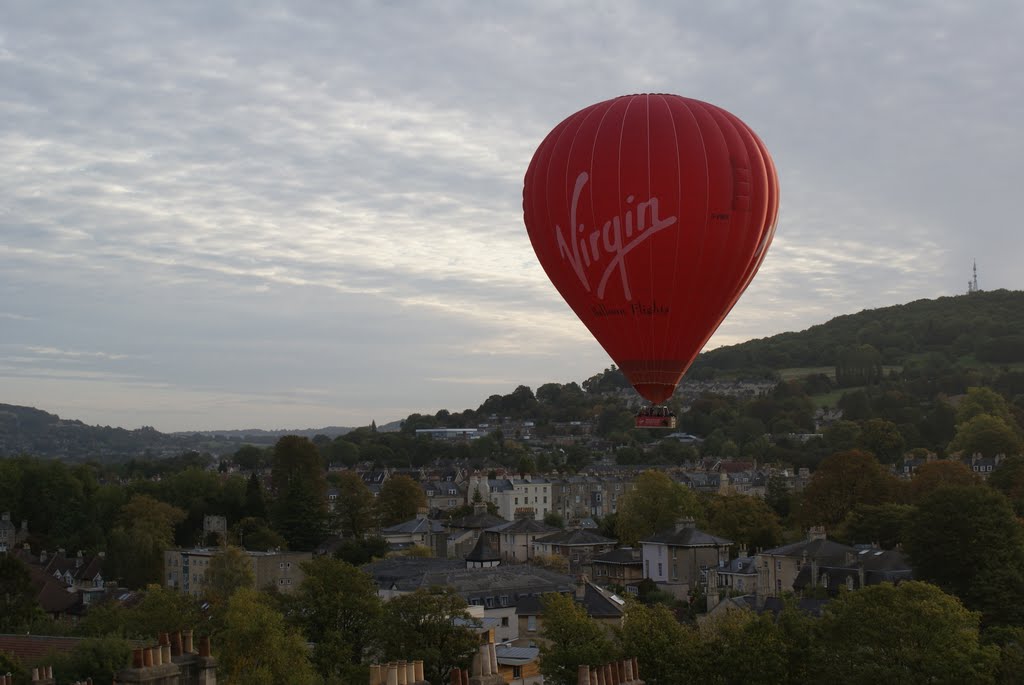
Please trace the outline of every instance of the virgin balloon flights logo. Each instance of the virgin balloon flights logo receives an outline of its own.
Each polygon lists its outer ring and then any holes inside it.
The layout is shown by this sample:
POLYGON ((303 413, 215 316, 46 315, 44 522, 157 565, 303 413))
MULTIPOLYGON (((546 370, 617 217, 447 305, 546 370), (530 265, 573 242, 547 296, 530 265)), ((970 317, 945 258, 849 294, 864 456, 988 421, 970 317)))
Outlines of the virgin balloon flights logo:
POLYGON ((621 216, 612 216, 599 226, 588 227, 578 220, 580 198, 589 179, 588 173, 584 171, 577 176, 573 193, 570 211, 570 228, 567 239, 560 224, 555 225, 557 243, 561 257, 569 262, 585 290, 591 292, 590 272, 603 266, 596 290, 597 298, 603 299, 610 279, 617 274, 621 282, 626 301, 632 300, 625 257, 633 250, 660 231, 677 224, 677 216, 659 217, 659 199, 653 196, 637 204, 635 196, 630 195, 625 198, 627 209, 621 216))

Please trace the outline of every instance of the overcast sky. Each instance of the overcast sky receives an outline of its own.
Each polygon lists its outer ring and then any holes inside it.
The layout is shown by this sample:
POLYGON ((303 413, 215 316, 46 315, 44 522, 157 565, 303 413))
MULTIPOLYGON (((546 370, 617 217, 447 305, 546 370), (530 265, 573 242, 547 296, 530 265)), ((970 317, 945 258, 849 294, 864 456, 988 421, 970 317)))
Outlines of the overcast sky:
POLYGON ((545 279, 522 224, 522 179, 533 152, 551 127, 586 105, 629 92, 669 92, 712 102, 738 115, 763 138, 778 167, 783 199, 775 241, 757 278, 709 345, 713 347, 808 327, 842 313, 964 292, 975 257, 982 289, 1023 288, 1024 236, 1020 221, 1024 150, 1024 4, 1017 1, 821 2, 326 2, 88 2, 0 1, 0 402, 36 407, 93 424, 175 430, 254 427, 293 428, 383 423, 418 412, 475 408, 489 395, 550 382, 582 381, 611 362, 545 279))

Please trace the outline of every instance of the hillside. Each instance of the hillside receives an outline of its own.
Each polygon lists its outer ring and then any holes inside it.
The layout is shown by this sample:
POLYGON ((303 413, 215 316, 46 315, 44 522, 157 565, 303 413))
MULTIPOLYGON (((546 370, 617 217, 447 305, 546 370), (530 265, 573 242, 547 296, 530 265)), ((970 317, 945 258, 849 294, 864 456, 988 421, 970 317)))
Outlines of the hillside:
MULTIPOLYGON (((841 316, 801 332, 791 332, 713 350, 699 356, 684 381, 683 392, 691 397, 715 388, 712 379, 736 377, 795 378, 819 372, 831 378, 820 391, 831 405, 846 389, 876 382, 883 373, 897 372, 904 380, 918 379, 914 392, 924 398, 939 391, 956 395, 972 384, 987 384, 980 371, 1024 370, 1024 292, 1002 290, 914 302, 841 316)), ((284 434, 341 436, 353 429, 338 427, 298 430, 271 430, 215 431, 163 434, 149 427, 133 430, 88 425, 29 407, 0 404, 0 457, 24 454, 56 458, 118 460, 144 456, 169 456, 192 450, 217 454, 232 452, 245 443, 268 445, 284 434)), ((617 370, 606 370, 585 381, 574 390, 554 384, 537 388, 537 399, 544 398, 550 416, 532 417, 555 421, 575 420, 590 413, 583 393, 595 399, 606 393, 628 391, 628 384, 617 370)), ((436 415, 411 415, 405 428, 473 425, 491 415, 524 416, 536 411, 536 401, 529 389, 518 389, 509 395, 486 398, 477 410, 452 414, 442 408, 436 415)), ((1010 399, 1021 393, 1016 373, 1003 376, 1000 391, 1010 399)), ((399 429, 397 424, 380 427, 381 432, 399 429)))
POLYGON ((881 365, 902 366, 920 363, 935 354, 952 363, 1001 365, 1024 363, 1024 291, 997 290, 929 300, 918 300, 907 304, 875 309, 838 317, 800 332, 790 332, 709 351, 701 355, 693 366, 692 373, 699 376, 709 371, 780 370, 795 367, 835 367, 840 350, 855 345, 870 345, 878 351, 881 365))

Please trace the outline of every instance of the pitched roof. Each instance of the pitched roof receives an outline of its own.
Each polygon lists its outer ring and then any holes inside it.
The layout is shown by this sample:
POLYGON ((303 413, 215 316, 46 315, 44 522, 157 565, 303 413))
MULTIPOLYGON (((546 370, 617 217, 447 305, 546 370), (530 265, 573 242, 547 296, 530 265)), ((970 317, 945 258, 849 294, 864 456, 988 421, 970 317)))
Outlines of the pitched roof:
POLYGON ((855 548, 822 538, 816 538, 809 540, 804 540, 763 551, 763 554, 775 556, 802 557, 806 554, 807 558, 821 561, 832 560, 845 560, 846 554, 856 552, 855 548))
POLYGON ((512 522, 508 522, 487 528, 487 532, 507 534, 552 533, 559 531, 559 528, 531 518, 523 518, 512 522))
POLYGON ((476 512, 472 514, 450 521, 449 527, 453 528, 472 529, 484 529, 493 527, 508 522, 504 518, 485 512, 476 512))
POLYGON ((500 555, 488 544, 486 535, 480 535, 474 547, 466 557, 466 561, 473 562, 487 562, 500 561, 500 555))
POLYGON ((604 537, 590 530, 582 529, 572 529, 568 530, 555 532, 535 539, 535 543, 552 544, 568 546, 608 545, 616 543, 616 540, 604 537))
POLYGON ((627 565, 642 565, 642 560, 639 549, 627 547, 621 547, 593 557, 591 561, 603 563, 627 565))
POLYGON ((424 518, 416 518, 382 529, 382 534, 406 534, 435 533, 440 533, 444 531, 444 527, 442 523, 438 521, 424 518))
POLYGON ((507 596, 513 604, 521 597, 548 592, 571 592, 576 586, 572 577, 527 564, 468 569, 462 561, 431 558, 396 557, 375 561, 361 567, 371 575, 379 587, 402 592, 411 592, 417 589, 438 586, 447 586, 466 599, 507 596))
POLYGON ((692 526, 683 526, 660 532, 639 542, 644 543, 664 544, 674 546, 685 547, 720 546, 731 545, 733 541, 709 534, 692 526))

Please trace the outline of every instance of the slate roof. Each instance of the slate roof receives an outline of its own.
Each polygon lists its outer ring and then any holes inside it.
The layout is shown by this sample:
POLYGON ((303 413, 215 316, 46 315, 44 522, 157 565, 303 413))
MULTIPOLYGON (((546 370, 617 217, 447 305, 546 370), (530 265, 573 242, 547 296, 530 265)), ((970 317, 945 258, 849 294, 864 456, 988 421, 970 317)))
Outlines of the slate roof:
POLYGON ((406 534, 435 533, 441 533, 445 531, 444 525, 439 521, 423 518, 417 518, 382 529, 382 534, 406 534))
POLYGON ((536 538, 534 542, 540 544, 552 544, 564 546, 581 546, 604 545, 614 544, 618 541, 600 535, 592 531, 583 529, 572 529, 570 530, 560 531, 541 537, 536 538))
POLYGON ((471 529, 476 529, 481 530, 493 527, 504 523, 508 523, 507 519, 485 512, 476 512, 467 516, 452 520, 449 524, 450 528, 471 529))
POLYGON ((511 522, 507 522, 488 528, 486 532, 506 534, 523 534, 538 533, 536 534, 558 532, 560 529, 556 527, 534 519, 524 518, 511 522))
POLYGON ((663 531, 640 541, 642 543, 665 544, 670 546, 685 547, 722 546, 731 545, 733 541, 709 534, 694 527, 684 527, 682 528, 663 531))
POLYGON ((450 587, 464 599, 480 599, 482 603, 489 597, 496 600, 502 596, 508 597, 511 605, 524 596, 549 592, 572 592, 575 588, 575 582, 572 577, 545 569, 525 564, 520 565, 467 569, 462 561, 431 558, 396 557, 372 562, 361 568, 370 574, 380 588, 410 593, 417 589, 437 586, 450 587))
POLYGON ((757 575, 756 560, 754 557, 739 557, 731 560, 726 566, 718 569, 718 573, 736 574, 745 575, 757 575))
POLYGON ((615 549, 593 557, 591 561, 603 563, 642 566, 642 559, 639 555, 639 550, 634 548, 625 547, 615 549), (635 552, 638 556, 633 556, 635 552))
POLYGON ((504 644, 500 644, 495 647, 496 653, 496 657, 499 665, 513 665, 511 666, 524 665, 533 662, 539 657, 539 648, 535 647, 512 647, 504 644))
POLYGON ((817 538, 810 540, 804 540, 763 551, 762 554, 777 556, 802 557, 806 554, 807 558, 821 561, 832 560, 845 560, 846 554, 856 552, 855 548, 822 538, 817 538))

